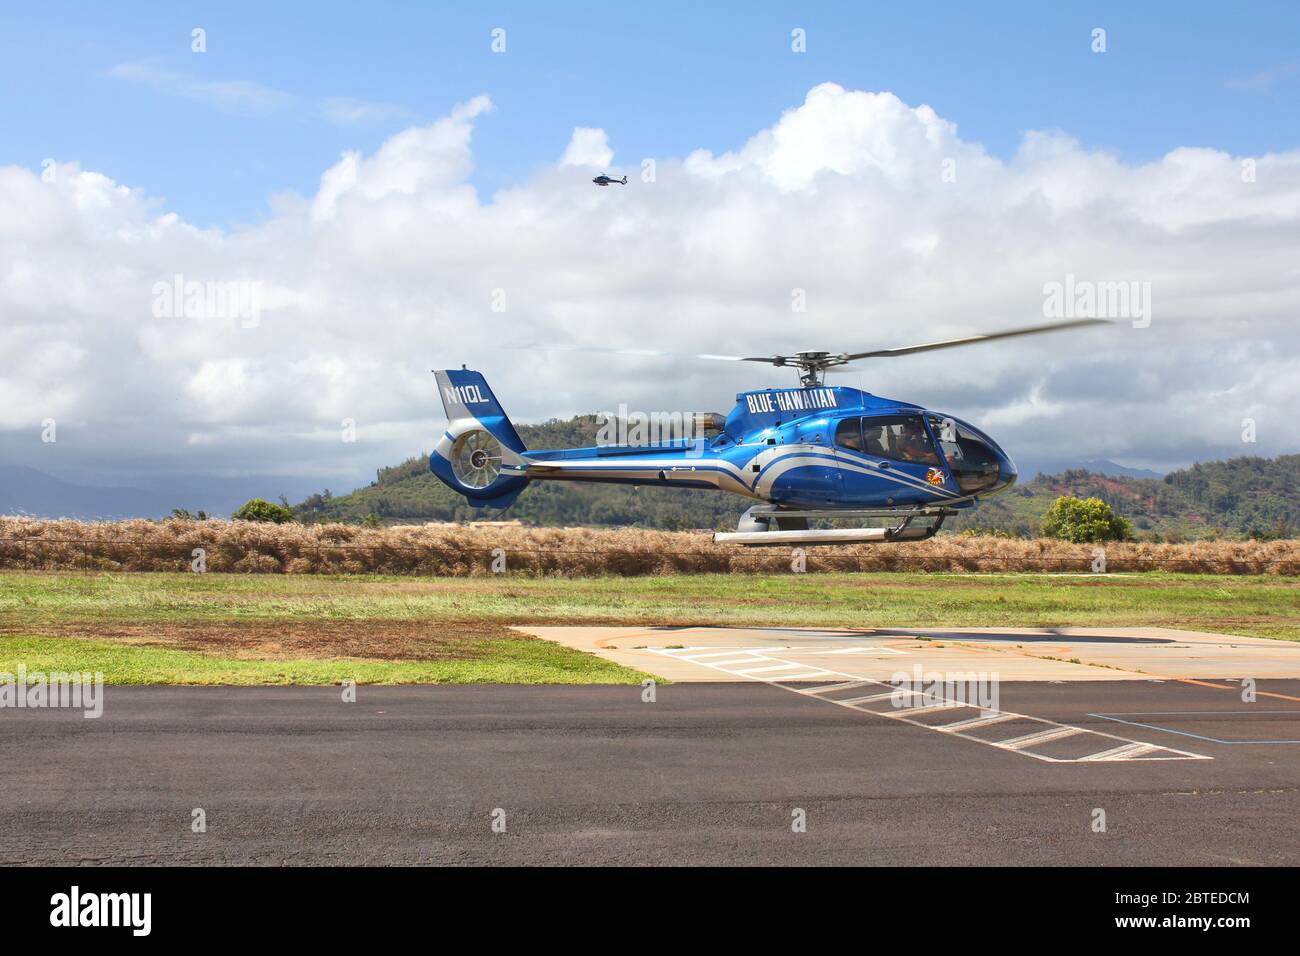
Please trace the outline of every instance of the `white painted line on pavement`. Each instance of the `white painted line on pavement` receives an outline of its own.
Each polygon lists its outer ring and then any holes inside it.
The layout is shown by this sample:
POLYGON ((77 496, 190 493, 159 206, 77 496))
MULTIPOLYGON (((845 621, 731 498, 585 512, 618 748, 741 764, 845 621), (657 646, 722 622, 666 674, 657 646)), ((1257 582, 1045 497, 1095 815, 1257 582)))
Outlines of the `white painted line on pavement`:
POLYGON ((843 672, 826 669, 809 669, 812 665, 771 655, 771 651, 790 651, 787 647, 735 649, 729 653, 687 655, 673 652, 680 649, 648 649, 655 653, 707 667, 732 676, 740 676, 844 707, 855 711, 902 722, 1050 763, 1100 762, 1149 759, 1172 760, 1209 760, 1213 757, 1133 740, 1025 714, 1003 711, 945 725, 932 725, 912 719, 911 715, 946 709, 973 706, 964 701, 941 699, 936 703, 919 708, 905 707, 887 711, 866 710, 857 705, 892 698, 897 692, 930 698, 913 690, 843 672), (1033 752, 1033 747, 1067 737, 1085 734, 1114 744, 1107 749, 1079 758, 1059 758, 1033 752), (1041 725, 1046 729, 1004 741, 991 741, 966 733, 996 723, 1020 718, 1041 725), (868 686, 887 688, 881 693, 842 700, 822 696, 838 686, 868 686), (839 683, 810 688, 787 687, 794 680, 842 677, 839 683), (790 668, 805 668, 799 673, 778 675, 771 672, 790 668), (777 665, 743 669, 729 669, 738 664, 777 665), (735 658, 721 661, 700 659, 719 656, 735 658))
POLYGON ((933 725, 934 729, 948 732, 986 726, 1017 719, 1020 715, 1006 712, 989 712, 981 716, 943 725, 933 725))
POLYGON ((1014 738, 995 742, 997 746, 1015 750, 1034 746, 1088 731, 1081 728, 1066 725, 1055 728, 1024 735, 1014 738))

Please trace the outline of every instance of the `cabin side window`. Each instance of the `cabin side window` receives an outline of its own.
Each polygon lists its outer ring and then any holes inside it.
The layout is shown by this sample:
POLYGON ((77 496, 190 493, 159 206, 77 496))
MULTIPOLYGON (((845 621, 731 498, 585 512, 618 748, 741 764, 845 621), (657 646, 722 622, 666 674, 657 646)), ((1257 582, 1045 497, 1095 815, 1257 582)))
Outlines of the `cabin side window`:
POLYGON ((863 419, 864 451, 868 454, 893 460, 937 466, 940 462, 921 416, 885 416, 863 419))
POLYGON ((843 419, 839 422, 835 434, 835 445, 860 452, 864 449, 861 427, 861 420, 855 417, 843 419))

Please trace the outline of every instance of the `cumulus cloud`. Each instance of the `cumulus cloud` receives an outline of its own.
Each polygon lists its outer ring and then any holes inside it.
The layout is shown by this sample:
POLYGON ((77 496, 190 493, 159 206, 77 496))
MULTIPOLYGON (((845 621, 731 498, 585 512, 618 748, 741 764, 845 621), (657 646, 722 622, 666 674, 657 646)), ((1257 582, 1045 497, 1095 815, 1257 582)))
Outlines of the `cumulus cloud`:
POLYGON ((65 162, 43 172, 0 166, 0 444, 8 461, 113 474, 184 472, 359 475, 433 445, 442 415, 429 369, 466 363, 484 371, 510 413, 523 420, 612 408, 726 410, 740 388, 795 384, 790 370, 688 359, 512 349, 521 343, 737 354, 817 348, 861 351, 1043 321, 1044 284, 1076 280, 1150 282, 1153 321, 880 361, 835 380, 926 404, 987 426, 1015 457, 1108 457, 1161 467, 1217 455, 1290 452, 1300 448, 1297 303, 1300 295, 1300 151, 1247 158, 1205 148, 1180 148, 1153 162, 1131 165, 1055 131, 1031 132, 1011 159, 996 159, 927 107, 827 84, 731 152, 656 158, 655 180, 602 191, 570 167, 604 159, 604 133, 578 130, 562 161, 489 198, 471 186, 473 125, 492 105, 479 96, 434 123, 398 132, 371 154, 348 153, 323 173, 314 196, 279 198, 266 221, 234 230, 200 229, 164 209, 147 191, 65 162), (159 289, 177 284, 200 299, 218 283, 256 283, 257 321, 209 307, 158 312, 159 289), (57 445, 39 442, 44 418, 59 421, 57 445), (1241 444, 1242 419, 1257 421, 1258 445, 1241 444))
POLYGON ((611 163, 614 155, 607 141, 607 136, 604 130, 596 128, 576 127, 561 160, 561 165, 572 166, 605 167, 611 163))
POLYGON ((445 202, 478 204, 473 191, 462 184, 472 167, 469 145, 473 119, 492 108, 489 97, 480 96, 455 108, 449 116, 428 126, 407 129, 389 139, 369 159, 351 151, 322 175, 320 188, 312 207, 312 219, 318 223, 334 217, 340 200, 345 197, 364 217, 390 199, 419 201, 425 208, 445 202))

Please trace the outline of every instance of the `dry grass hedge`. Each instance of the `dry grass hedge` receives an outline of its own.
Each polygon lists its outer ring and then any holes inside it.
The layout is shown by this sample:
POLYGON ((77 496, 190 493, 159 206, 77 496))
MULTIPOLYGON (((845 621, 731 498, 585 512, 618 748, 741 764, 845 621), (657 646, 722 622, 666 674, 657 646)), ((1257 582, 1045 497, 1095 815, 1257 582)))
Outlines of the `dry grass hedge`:
MULTIPOLYGON (((494 556, 502 549, 508 572, 560 576, 609 575, 623 576, 742 572, 790 572, 790 548, 748 549, 714 544, 708 534, 641 530, 561 529, 447 524, 374 529, 345 525, 276 525, 236 521, 154 521, 90 522, 0 517, 0 569, 52 570, 189 571, 197 548, 211 572, 319 574, 323 573, 470 576, 491 575, 494 556)), ((841 546, 807 549, 807 571, 1091 571, 1095 546, 1043 540, 948 536, 906 544, 841 546)), ((1106 571, 1152 570, 1212 574, 1300 575, 1300 540, 1166 544, 1111 543, 1105 547, 1106 571)))

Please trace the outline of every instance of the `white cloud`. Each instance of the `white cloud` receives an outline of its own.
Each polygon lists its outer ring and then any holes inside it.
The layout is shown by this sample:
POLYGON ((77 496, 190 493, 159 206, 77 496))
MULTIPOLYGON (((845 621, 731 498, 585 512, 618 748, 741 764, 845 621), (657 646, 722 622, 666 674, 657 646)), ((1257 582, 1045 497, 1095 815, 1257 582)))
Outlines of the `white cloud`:
POLYGON ((561 165, 571 166, 606 167, 611 163, 614 155, 608 144, 605 131, 598 128, 576 127, 561 160, 561 165))
POLYGON ((911 109, 891 93, 850 92, 828 82, 812 89, 801 107, 786 111, 776 125, 755 135, 740 151, 715 158, 705 150, 695 152, 687 159, 693 173, 715 179, 727 173, 754 170, 782 189, 806 188, 822 173, 902 185, 928 177, 933 171, 917 164, 919 155, 954 156, 959 152, 972 162, 984 162, 982 150, 977 146, 967 146, 956 139, 956 127, 938 117, 928 106, 911 109))
POLYGON ((254 82, 222 80, 203 80, 181 72, 166 69, 147 62, 130 62, 117 65, 108 72, 110 76, 139 83, 165 94, 203 102, 225 112, 242 114, 275 112, 292 106, 296 99, 292 95, 254 82))
POLYGON ((450 116, 425 127, 408 128, 386 141, 372 157, 364 158, 353 152, 346 153, 338 163, 323 174, 320 188, 312 209, 313 221, 320 222, 334 217, 341 197, 349 196, 365 215, 390 197, 420 198, 428 206, 451 202, 455 203, 476 202, 471 192, 461 184, 472 168, 469 144, 472 127, 471 120, 493 107, 488 96, 479 96, 454 109, 450 116))
POLYGON ((321 112, 329 121, 341 125, 349 125, 391 121, 403 118, 409 114, 404 108, 387 103, 361 100, 349 97, 326 97, 321 104, 321 112))
MULTIPOLYGON (((250 81, 202 79, 191 74, 162 67, 151 61, 119 63, 108 71, 109 76, 137 83, 164 95, 180 97, 205 104, 223 112, 239 115, 265 115, 278 113, 301 106, 303 100, 293 94, 250 81)), ((315 102, 315 111, 322 119, 338 125, 357 125, 401 120, 409 115, 409 111, 397 105, 343 96, 328 96, 315 102)))
POLYGON ((1257 157, 1255 182, 1242 182, 1240 157, 1209 149, 1178 149, 1153 162, 1132 166, 1053 131, 1031 133, 1009 162, 992 157, 928 108, 826 84, 732 152, 657 158, 657 181, 602 191, 571 165, 604 158, 604 134, 578 131, 563 160, 487 200, 471 187, 473 124, 492 104, 478 96, 438 121, 395 134, 372 154, 348 153, 323 173, 315 196, 279 199, 266 222, 229 231, 196 228, 146 194, 71 163, 56 166, 52 183, 23 167, 0 167, 0 448, 6 460, 51 467, 39 437, 41 418, 59 419, 59 461, 84 470, 358 475, 433 445, 441 416, 430 368, 467 363, 484 371, 510 413, 523 420, 615 407, 727 410, 737 389, 795 382, 789 370, 726 363, 506 348, 525 341, 722 353, 887 347, 1042 321, 1043 284, 1065 279, 1148 281, 1156 304, 1153 323, 880 361, 836 379, 986 423, 1015 457, 1109 457, 1156 466, 1223 454, 1288 452, 1300 448, 1300 336, 1294 318, 1300 282, 1300 150, 1257 157), (178 274, 197 282, 259 282, 261 322, 153 317, 152 288, 178 274), (1256 418, 1259 444, 1240 444, 1241 418, 1256 418), (342 420, 356 420, 357 442, 340 440, 342 420), (795 288, 806 290, 807 312, 791 312, 795 288), (497 289, 505 290, 506 312, 491 310, 497 289))
POLYGON ((1257 92, 1266 92, 1294 76, 1300 69, 1300 64, 1294 61, 1265 69, 1252 74, 1230 78, 1226 81, 1225 85, 1232 89, 1257 92))

